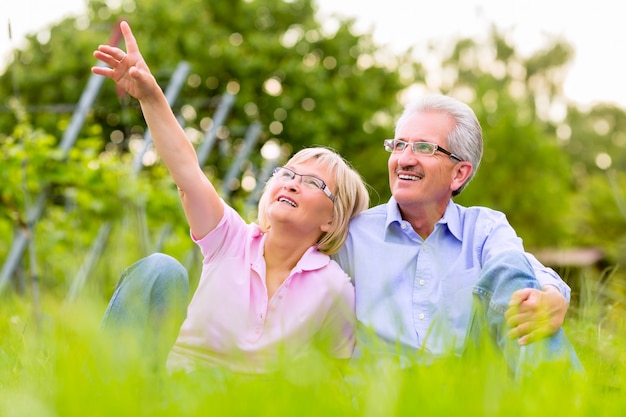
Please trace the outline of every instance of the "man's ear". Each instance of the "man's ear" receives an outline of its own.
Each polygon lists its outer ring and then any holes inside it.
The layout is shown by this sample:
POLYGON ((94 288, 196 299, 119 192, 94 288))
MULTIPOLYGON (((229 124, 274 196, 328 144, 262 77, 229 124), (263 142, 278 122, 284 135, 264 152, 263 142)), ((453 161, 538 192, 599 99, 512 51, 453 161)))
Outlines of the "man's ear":
POLYGON ((452 178, 451 187, 452 191, 456 191, 464 184, 470 176, 473 171, 473 167, 471 163, 467 161, 463 161, 457 163, 453 169, 452 174, 452 178))

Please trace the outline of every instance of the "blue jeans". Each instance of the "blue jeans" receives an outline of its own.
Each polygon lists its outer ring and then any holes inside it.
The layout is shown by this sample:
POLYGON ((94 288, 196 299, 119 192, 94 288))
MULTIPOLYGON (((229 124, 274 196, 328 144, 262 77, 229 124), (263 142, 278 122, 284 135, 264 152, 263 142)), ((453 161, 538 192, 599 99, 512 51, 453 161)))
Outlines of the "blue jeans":
POLYGON ((516 251, 507 251, 489 260, 483 267, 480 278, 473 290, 476 302, 476 310, 469 337, 475 339, 486 330, 502 352, 504 356, 510 371, 518 378, 531 374, 533 370, 545 364, 554 363, 562 363, 568 365, 573 372, 583 372, 583 367, 573 347, 566 336, 562 328, 551 336, 521 347, 516 340, 511 340, 507 335, 507 328, 504 314, 507 309, 512 295, 515 291, 526 288, 541 289, 540 284, 535 277, 533 269, 525 255, 516 251))
POLYGON ((187 271, 177 260, 167 255, 157 253, 142 259, 127 268, 122 274, 101 322, 101 329, 118 335, 120 331, 129 332, 145 356, 163 364, 176 339, 181 325, 186 315, 189 287, 187 271))

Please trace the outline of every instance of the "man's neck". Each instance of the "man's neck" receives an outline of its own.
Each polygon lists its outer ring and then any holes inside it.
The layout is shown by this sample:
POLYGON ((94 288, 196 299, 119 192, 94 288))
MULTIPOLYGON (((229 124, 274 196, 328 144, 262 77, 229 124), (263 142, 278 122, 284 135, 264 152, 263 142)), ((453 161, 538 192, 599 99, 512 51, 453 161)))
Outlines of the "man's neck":
POLYGON ((425 240, 433 232, 435 225, 443 216, 447 207, 447 201, 446 204, 434 207, 432 206, 402 206, 398 204, 399 209, 402 216, 403 220, 409 222, 416 233, 425 240))

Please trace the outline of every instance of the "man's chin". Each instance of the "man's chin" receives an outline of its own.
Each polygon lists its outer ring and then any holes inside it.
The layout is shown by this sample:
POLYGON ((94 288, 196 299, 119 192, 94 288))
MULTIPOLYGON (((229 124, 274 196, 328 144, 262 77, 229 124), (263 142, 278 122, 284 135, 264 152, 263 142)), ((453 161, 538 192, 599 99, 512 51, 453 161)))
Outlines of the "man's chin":
POLYGON ((393 195, 399 197, 403 196, 405 197, 410 196, 414 196, 418 193, 419 185, 420 181, 408 181, 399 181, 392 187, 391 191, 393 195))
POLYGON ((397 203, 401 205, 404 204, 410 204, 416 201, 417 195, 417 190, 410 190, 406 188, 400 189, 395 188, 392 192, 392 195, 397 203))

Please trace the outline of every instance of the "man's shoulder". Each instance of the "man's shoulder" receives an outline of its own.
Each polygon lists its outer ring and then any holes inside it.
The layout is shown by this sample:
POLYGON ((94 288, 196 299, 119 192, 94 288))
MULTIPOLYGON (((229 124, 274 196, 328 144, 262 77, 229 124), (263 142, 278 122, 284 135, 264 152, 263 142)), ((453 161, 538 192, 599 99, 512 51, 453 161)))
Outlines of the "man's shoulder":
POLYGON ((384 203, 372 207, 359 214, 364 215, 371 215, 386 214, 388 209, 388 203, 384 203))
POLYGON ((374 220, 378 219, 386 219, 388 210, 388 204, 384 203, 370 208, 358 214, 352 221, 352 223, 356 223, 376 221, 374 220))
POLYGON ((387 204, 380 204, 382 205, 375 206, 362 212, 351 220, 348 230, 348 241, 356 239, 357 243, 361 241, 367 236, 376 235, 382 231, 386 227, 387 221, 387 204))
POLYGON ((470 214, 475 215, 484 216, 503 215, 503 212, 488 207, 482 206, 463 206, 457 203, 453 203, 454 207, 456 208, 461 212, 470 214))
POLYGON ((453 206, 461 222, 465 224, 469 222, 474 223, 491 223, 500 222, 506 219, 506 215, 502 212, 485 206, 471 206, 467 207, 454 203, 453 206))

